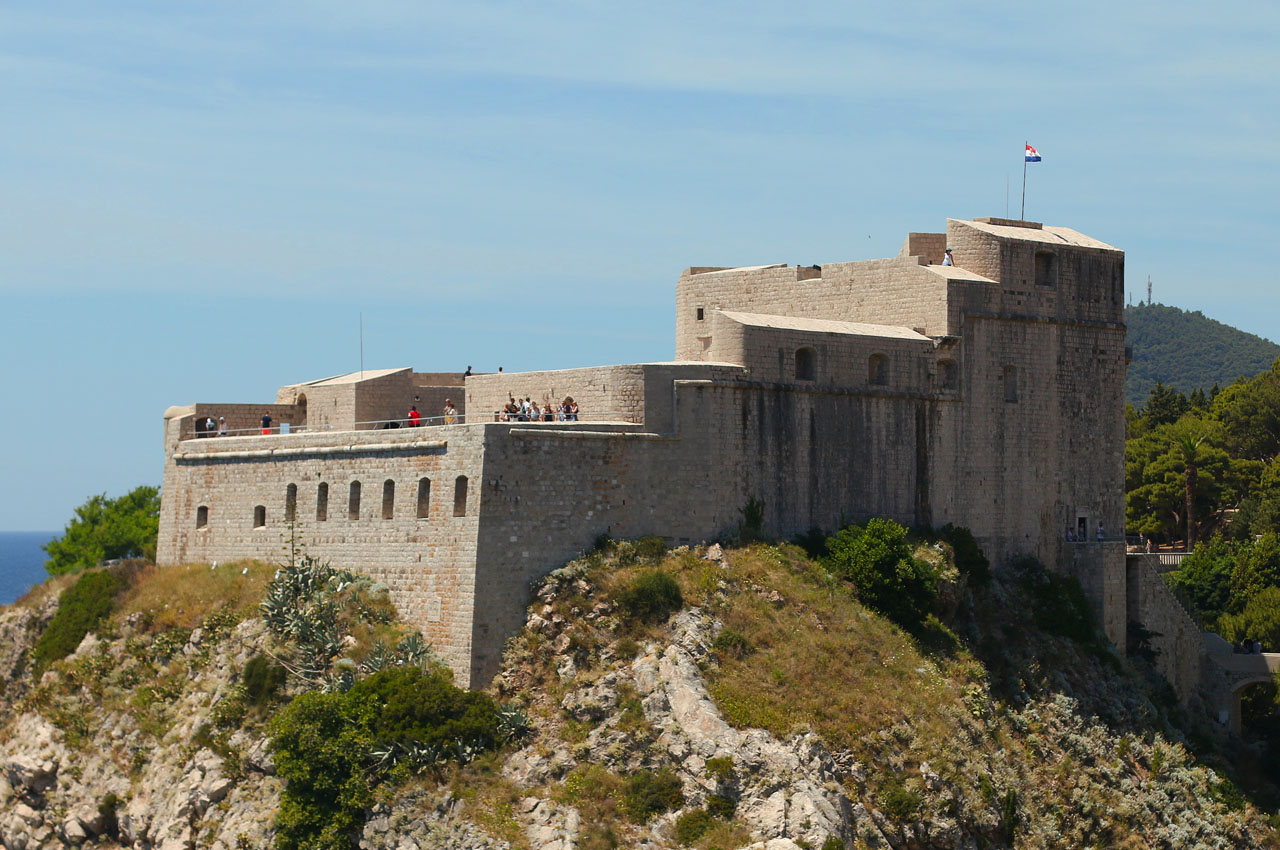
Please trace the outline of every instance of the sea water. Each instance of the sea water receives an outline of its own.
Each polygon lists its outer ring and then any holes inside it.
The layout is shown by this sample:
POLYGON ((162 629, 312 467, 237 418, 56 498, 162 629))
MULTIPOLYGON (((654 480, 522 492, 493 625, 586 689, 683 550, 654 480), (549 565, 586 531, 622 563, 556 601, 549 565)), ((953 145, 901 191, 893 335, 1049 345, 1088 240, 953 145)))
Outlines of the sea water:
POLYGON ((10 604, 35 585, 44 581, 48 576, 44 569, 47 554, 40 547, 59 536, 60 532, 0 532, 0 604, 10 604))

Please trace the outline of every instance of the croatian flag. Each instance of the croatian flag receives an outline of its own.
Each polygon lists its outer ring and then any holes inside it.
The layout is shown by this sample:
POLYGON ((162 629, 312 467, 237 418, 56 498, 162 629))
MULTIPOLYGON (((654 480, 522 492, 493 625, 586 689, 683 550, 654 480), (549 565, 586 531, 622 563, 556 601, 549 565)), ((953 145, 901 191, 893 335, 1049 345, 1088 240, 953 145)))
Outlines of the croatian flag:
POLYGON ((1036 149, 1028 143, 1026 145, 1025 162, 1040 162, 1041 158, 1036 149))

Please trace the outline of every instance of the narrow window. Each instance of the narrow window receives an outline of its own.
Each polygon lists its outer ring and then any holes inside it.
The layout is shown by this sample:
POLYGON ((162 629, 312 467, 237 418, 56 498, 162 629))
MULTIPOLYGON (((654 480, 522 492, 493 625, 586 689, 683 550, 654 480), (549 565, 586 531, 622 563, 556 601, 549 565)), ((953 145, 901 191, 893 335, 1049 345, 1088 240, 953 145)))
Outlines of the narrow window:
POLYGON ((208 507, 202 505, 197 508, 196 519, 196 527, 197 529, 206 527, 208 523, 208 507))
POLYGON ((939 363, 942 390, 956 390, 958 387, 958 368, 956 362, 952 360, 944 360, 939 363))
POLYGON ((431 483, 429 478, 423 478, 418 481, 417 504, 417 509, 416 514, 417 518, 422 519, 427 518, 429 514, 430 492, 431 483))
POLYGON ((705 318, 705 312, 703 307, 697 307, 696 310, 696 319, 699 321, 703 321, 705 318))
POLYGON ((1036 252, 1034 260, 1035 281, 1037 285, 1052 286, 1056 285, 1056 272, 1053 252, 1036 252))
POLYGON ((296 522, 297 495, 297 485, 292 483, 287 486, 285 508, 285 522, 296 522))
POLYGON ((360 498, 361 486, 359 481, 352 481, 349 490, 348 519, 355 520, 359 519, 360 505, 360 498))
POLYGON ((266 522, 266 510, 264 505, 258 505, 254 507, 253 520, 253 528, 261 528, 265 526, 266 522))
POLYGON ((1005 402, 1018 402, 1017 371, 1015 365, 1006 365, 1003 372, 1004 388, 1005 402))
POLYGON ((327 507, 329 491, 329 484, 321 482, 317 488, 316 515, 316 521, 327 521, 327 507))
POLYGON ((795 380, 812 381, 816 380, 816 369, 815 365, 816 355, 814 349, 805 347, 797 350, 795 356, 795 380))
POLYGON ((455 485, 454 516, 459 517, 466 516, 466 508, 468 480, 466 476, 458 476, 455 485))
POLYGON ((384 482, 382 498, 382 519, 392 519, 394 515, 394 497, 395 485, 393 480, 388 479, 384 482))
POLYGON ((869 384, 882 386, 889 384, 889 365, 887 356, 880 354, 874 354, 869 358, 868 373, 869 384))

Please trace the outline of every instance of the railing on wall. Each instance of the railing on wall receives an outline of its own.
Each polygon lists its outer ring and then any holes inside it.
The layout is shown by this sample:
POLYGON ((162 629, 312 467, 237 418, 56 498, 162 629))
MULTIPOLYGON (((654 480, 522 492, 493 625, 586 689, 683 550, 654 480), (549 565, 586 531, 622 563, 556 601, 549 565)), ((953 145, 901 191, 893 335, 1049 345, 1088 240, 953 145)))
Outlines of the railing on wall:
POLYGON ((404 428, 435 427, 448 425, 502 422, 525 425, 560 425, 572 423, 612 423, 641 424, 634 421, 634 412, 606 411, 602 412, 567 414, 548 419, 545 415, 535 421, 532 417, 498 411, 484 414, 420 417, 417 421, 405 418, 299 425, 284 423, 268 427, 230 428, 184 432, 181 439, 277 435, 288 436, 298 434, 360 430, 395 430, 404 428))

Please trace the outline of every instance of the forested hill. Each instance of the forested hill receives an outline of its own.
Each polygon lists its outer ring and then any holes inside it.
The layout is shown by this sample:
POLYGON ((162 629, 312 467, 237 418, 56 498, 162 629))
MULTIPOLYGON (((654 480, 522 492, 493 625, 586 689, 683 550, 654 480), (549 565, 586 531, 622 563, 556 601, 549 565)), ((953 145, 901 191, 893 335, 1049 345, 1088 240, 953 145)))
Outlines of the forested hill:
POLYGON ((1209 318, 1198 311, 1192 312, 1160 304, 1138 305, 1125 308, 1125 320, 1128 326, 1127 343, 1135 349, 1126 380, 1126 402, 1138 405, 1143 404, 1157 381, 1186 393, 1198 388, 1208 391, 1215 383, 1223 388, 1240 376, 1252 376, 1269 368, 1280 355, 1280 345, 1209 318))

